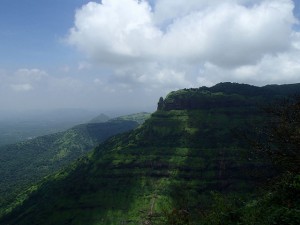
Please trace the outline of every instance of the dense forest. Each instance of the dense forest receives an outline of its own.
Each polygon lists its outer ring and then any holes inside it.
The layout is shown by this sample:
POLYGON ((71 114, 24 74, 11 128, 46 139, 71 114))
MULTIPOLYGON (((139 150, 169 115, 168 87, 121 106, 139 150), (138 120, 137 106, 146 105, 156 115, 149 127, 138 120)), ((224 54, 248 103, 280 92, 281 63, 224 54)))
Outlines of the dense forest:
POLYGON ((49 176, 22 192, 16 200, 8 207, 0 220, 0 224, 11 225, 69 224, 110 225, 129 224, 136 225, 140 224, 199 225, 261 224, 265 225, 274 224, 298 225, 300 221, 300 176, 299 172, 300 122, 300 99, 294 96, 300 88, 300 84, 278 86, 274 85, 261 87, 228 83, 222 83, 210 88, 185 89, 170 93, 165 99, 161 98, 158 103, 158 110, 137 129, 111 137, 93 150, 72 163, 68 167, 49 176))

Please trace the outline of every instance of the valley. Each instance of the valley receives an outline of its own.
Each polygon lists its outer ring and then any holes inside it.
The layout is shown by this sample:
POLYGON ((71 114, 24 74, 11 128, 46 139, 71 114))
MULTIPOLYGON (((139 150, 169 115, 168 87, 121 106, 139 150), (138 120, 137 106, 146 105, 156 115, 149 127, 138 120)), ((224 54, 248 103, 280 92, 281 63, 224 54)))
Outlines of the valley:
MULTIPOLYGON (((138 127, 139 123, 133 120, 134 115, 131 115, 132 120, 121 118, 116 118, 106 122, 81 124, 65 131, 35 138, 15 144, 0 147, 0 175, 2 178, 0 182, 0 209, 14 200, 19 192, 26 189, 39 180, 63 168, 73 161, 84 155, 89 151, 90 151, 97 145, 113 135, 131 130, 138 127)), ((143 119, 140 115, 139 121, 140 123, 143 119)), ((149 115, 146 112, 143 116, 149 115)))

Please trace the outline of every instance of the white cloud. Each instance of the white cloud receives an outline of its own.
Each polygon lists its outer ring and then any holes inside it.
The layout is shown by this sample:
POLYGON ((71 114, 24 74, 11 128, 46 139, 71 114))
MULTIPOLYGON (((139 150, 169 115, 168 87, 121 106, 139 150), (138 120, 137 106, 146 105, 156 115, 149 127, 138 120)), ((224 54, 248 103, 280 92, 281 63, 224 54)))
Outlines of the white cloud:
POLYGON ((188 60, 189 62, 208 61, 217 65, 226 66, 234 66, 254 63, 261 59, 265 54, 275 54, 287 50, 290 46, 291 25, 293 21, 292 12, 292 6, 287 4, 280 4, 274 2, 265 2, 259 5, 248 8, 242 5, 230 4, 221 4, 217 6, 200 11, 192 12, 188 15, 179 19, 169 26, 167 31, 163 39, 163 53, 167 53, 166 57, 176 57, 182 60, 188 60))
POLYGON ((151 7, 145 2, 138 2, 134 0, 103 0, 102 4, 93 2, 87 4, 77 11, 75 21, 75 27, 70 30, 69 42, 77 47, 93 59, 105 62, 110 62, 117 63, 125 61, 127 59, 141 57, 145 54, 143 44, 147 44, 150 45, 153 40, 160 35, 160 31, 152 25, 151 7))
POLYGON ((100 80, 102 79, 96 78, 93 80, 94 83, 100 85, 104 83, 100 80))
POLYGON ((69 98, 73 98, 75 96, 74 93, 82 91, 81 81, 75 79, 70 77, 62 76, 50 76, 46 71, 38 69, 31 69, 24 68, 14 71, 5 71, 0 74, 0 102, 7 102, 6 98, 10 100, 9 105, 13 108, 33 108, 31 107, 40 108, 50 108, 56 106, 62 105, 60 106, 68 105, 69 98))
POLYGON ((186 80, 186 75, 184 72, 176 71, 172 69, 164 69, 157 71, 154 73, 150 73, 144 72, 146 73, 141 73, 141 75, 137 77, 137 81, 143 84, 151 84, 148 86, 155 88, 161 88, 166 87, 175 88, 186 87, 190 87, 192 86, 189 81, 186 80))
POLYGON ((116 82, 142 86, 149 88, 175 88, 196 86, 200 83, 211 84, 221 81, 251 82, 257 84, 263 84, 271 82, 293 82, 299 79, 298 71, 299 65, 298 58, 300 46, 300 34, 293 30, 293 26, 298 22, 293 14, 294 3, 290 0, 229 0, 217 1, 193 0, 185 1, 163 0, 155 1, 152 9, 146 1, 130 0, 103 0, 102 3, 90 2, 77 11, 74 26, 70 31, 67 41, 86 54, 91 63, 109 68, 113 71, 116 82))
POLYGON ((34 87, 39 85, 44 82, 44 80, 48 78, 48 74, 44 71, 39 69, 32 69, 22 68, 12 72, 2 70, 0 73, 0 82, 1 80, 0 86, 2 90, 3 91, 7 91, 7 89, 14 90, 12 91, 19 92, 27 92, 32 90, 36 88, 34 87))
POLYGON ((13 90, 19 92, 29 91, 33 89, 33 86, 32 88, 31 84, 26 83, 24 84, 12 84, 10 85, 12 89, 13 90))
POLYGON ((157 0, 155 6, 155 15, 154 19, 157 24, 164 25, 171 23, 178 18, 181 18, 193 12, 205 11, 209 8, 212 8, 220 6, 220 4, 224 4, 241 5, 250 7, 254 5, 262 2, 262 0, 221 0, 223 1, 217 0, 192 0, 184 1, 178 0, 180 1, 168 0, 157 0))
MULTIPOLYGON (((116 112, 120 110, 126 110, 132 112, 140 110, 147 111, 152 110, 159 95, 155 93, 147 94, 136 95, 130 84, 120 82, 117 84, 99 75, 84 77, 76 75, 69 76, 64 73, 55 75, 39 69, 21 69, 14 71, 6 71, 0 69, 0 103, 4 106, 6 110, 42 109, 65 108, 74 108, 99 109, 100 111, 107 110, 116 112)), ((137 91, 143 94, 143 88, 137 91)))
POLYGON ((32 82, 41 80, 43 78, 48 76, 48 75, 45 71, 38 69, 33 69, 21 68, 23 69, 18 69, 15 73, 15 75, 19 80, 32 81, 32 82))
POLYGON ((208 63, 204 65, 204 74, 201 75, 207 79, 207 81, 214 84, 225 80, 235 82, 233 81, 237 81, 259 85, 262 84, 273 84, 294 83, 298 83, 300 80, 300 52, 291 52, 275 55, 267 55, 263 57, 263 59, 256 64, 252 65, 244 65, 233 68, 225 68, 208 63))
POLYGON ((86 62, 79 62, 78 66, 78 70, 87 70, 91 68, 92 66, 90 63, 86 62))
POLYGON ((61 67, 60 66, 59 70, 65 73, 69 73, 71 70, 70 66, 66 65, 65 65, 61 67))

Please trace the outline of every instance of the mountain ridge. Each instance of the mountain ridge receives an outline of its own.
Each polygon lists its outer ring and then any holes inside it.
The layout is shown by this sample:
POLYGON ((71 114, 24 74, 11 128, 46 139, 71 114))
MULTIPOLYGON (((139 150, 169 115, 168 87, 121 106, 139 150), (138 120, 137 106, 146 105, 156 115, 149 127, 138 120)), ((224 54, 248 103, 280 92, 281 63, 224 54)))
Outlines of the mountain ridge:
POLYGON ((61 171, 40 183, 39 187, 15 207, 10 214, 0 219, 0 224, 32 224, 93 224, 165 224, 168 219, 165 213, 175 209, 188 211, 192 224, 197 224, 200 215, 197 210, 208 206, 211 202, 210 191, 217 191, 236 194, 251 194, 253 189, 256 185, 272 175, 272 171, 266 163, 258 161, 249 161, 240 155, 249 152, 248 142, 235 135, 233 131, 245 131, 249 128, 249 124, 260 124, 265 118, 255 106, 255 100, 269 102, 271 98, 288 97, 277 92, 266 97, 262 95, 257 96, 247 92, 249 96, 245 95, 228 93, 219 93, 219 89, 209 93, 207 89, 185 89, 171 93, 164 99, 160 99, 157 111, 140 127, 130 132, 112 137, 97 147, 91 153, 69 166, 68 170, 61 171))

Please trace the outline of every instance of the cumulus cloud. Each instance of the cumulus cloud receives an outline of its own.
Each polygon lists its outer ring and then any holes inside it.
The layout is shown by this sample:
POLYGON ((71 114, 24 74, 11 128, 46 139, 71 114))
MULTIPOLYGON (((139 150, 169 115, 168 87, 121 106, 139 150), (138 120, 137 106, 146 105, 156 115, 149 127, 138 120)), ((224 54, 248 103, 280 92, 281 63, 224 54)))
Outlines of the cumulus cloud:
POLYGON ((164 36, 164 44, 165 52, 170 53, 170 56, 175 56, 183 60, 194 61, 208 61, 217 65, 225 66, 234 66, 254 63, 259 60, 266 54, 275 54, 288 49, 290 44, 290 36, 291 28, 289 25, 294 21, 291 13, 292 7, 289 5, 278 4, 277 2, 263 2, 265 3, 248 8, 244 6, 235 4, 223 4, 201 11, 192 12, 188 15, 178 20, 169 26, 169 30, 164 36))
POLYGON ((261 2, 261 0, 221 0, 223 1, 215 0, 209 0, 211 1, 203 0, 194 0, 184 1, 162 0, 157 0, 155 6, 155 21, 157 24, 164 25, 171 23, 172 23, 172 21, 190 14, 191 12, 204 11, 209 8, 216 7, 217 7, 221 4, 240 4, 246 6, 252 6, 256 4, 261 2))
POLYGON ((121 63, 131 58, 136 59, 144 54, 148 54, 149 46, 145 48, 144 44, 152 45, 151 43, 160 33, 159 29, 153 26, 152 21, 151 9, 147 2, 140 2, 133 0, 103 0, 102 4, 94 2, 89 3, 77 11, 75 19, 75 27, 70 30, 69 42, 77 47, 84 52, 90 57, 98 61, 121 63), (147 52, 142 51, 147 50, 147 52))
POLYGON ((271 82, 293 82, 298 80, 300 36, 292 27, 298 22, 293 13, 294 3, 290 0, 229 0, 219 1, 191 0, 187 1, 159 0, 150 5, 147 1, 129 0, 103 0, 102 3, 90 2, 76 12, 74 25, 68 36, 68 42, 86 54, 91 63, 110 68, 115 79, 121 83, 126 83, 134 85, 142 85, 153 88, 176 88, 202 85, 198 83, 211 84, 221 81, 228 81, 249 82, 257 84, 263 84, 271 82))

